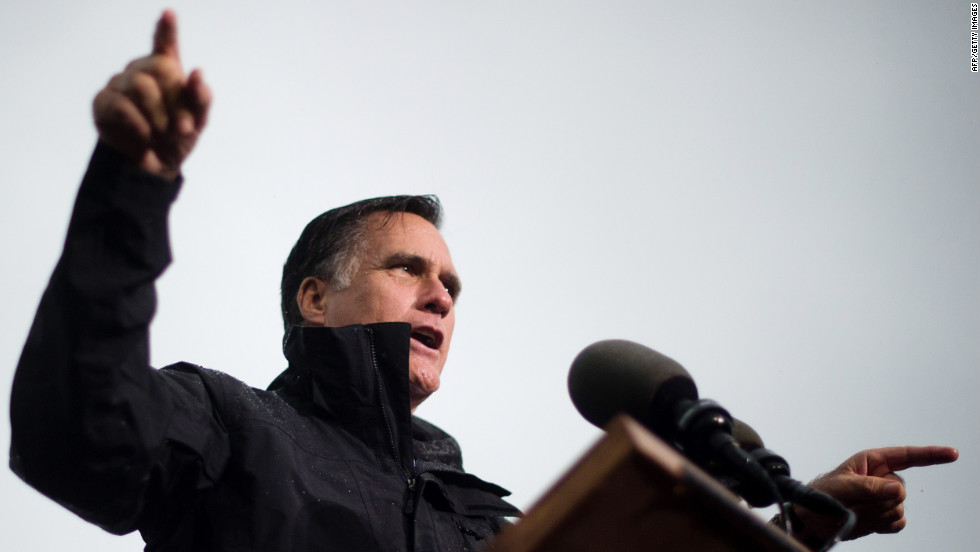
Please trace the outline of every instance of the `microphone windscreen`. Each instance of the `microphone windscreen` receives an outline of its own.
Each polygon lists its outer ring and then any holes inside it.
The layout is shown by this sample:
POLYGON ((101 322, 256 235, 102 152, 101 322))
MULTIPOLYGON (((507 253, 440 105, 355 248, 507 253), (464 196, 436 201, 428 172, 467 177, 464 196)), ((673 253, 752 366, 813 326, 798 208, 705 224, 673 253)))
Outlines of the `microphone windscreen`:
POLYGON ((670 417, 676 401, 681 399, 698 400, 697 386, 686 370, 674 360, 640 344, 624 340, 606 340, 589 345, 574 359, 568 377, 569 390, 573 404, 588 421, 602 429, 614 417, 621 413, 629 414, 661 436, 672 433, 670 417))
POLYGON ((757 449, 764 448, 763 441, 756 431, 752 427, 738 419, 733 418, 733 429, 732 434, 743 450, 750 452, 757 449))

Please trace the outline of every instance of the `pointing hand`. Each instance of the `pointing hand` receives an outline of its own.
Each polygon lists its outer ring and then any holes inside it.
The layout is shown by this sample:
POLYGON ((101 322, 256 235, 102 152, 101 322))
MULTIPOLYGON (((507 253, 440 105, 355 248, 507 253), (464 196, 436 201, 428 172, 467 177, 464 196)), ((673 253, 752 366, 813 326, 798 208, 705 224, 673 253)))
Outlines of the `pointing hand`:
POLYGON ((181 164, 193 148, 205 125, 211 100, 211 91, 204 82, 200 70, 194 70, 188 76, 184 73, 179 56, 175 12, 168 10, 163 12, 156 26, 151 55, 134 60, 120 73, 114 76, 94 100, 94 117, 101 141, 126 155, 135 163, 149 172, 171 179, 179 175, 181 164))

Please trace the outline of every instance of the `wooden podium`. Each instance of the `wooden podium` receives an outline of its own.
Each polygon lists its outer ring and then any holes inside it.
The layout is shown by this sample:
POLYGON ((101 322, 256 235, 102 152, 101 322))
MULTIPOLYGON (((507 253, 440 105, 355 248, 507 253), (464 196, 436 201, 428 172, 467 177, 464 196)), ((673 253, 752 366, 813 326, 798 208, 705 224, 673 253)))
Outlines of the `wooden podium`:
POLYGON ((496 552, 654 552, 660 551, 733 552, 757 551, 806 552, 807 548, 766 523, 738 502, 737 497, 717 481, 631 418, 621 416, 610 423, 605 436, 529 510, 524 519, 501 532, 486 550, 496 552))

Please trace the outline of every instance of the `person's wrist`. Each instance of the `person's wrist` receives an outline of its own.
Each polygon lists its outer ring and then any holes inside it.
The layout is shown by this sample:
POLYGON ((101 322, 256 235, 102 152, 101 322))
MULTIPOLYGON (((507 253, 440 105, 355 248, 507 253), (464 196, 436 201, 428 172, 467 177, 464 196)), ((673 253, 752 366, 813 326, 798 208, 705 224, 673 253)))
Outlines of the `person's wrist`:
MULTIPOLYGON (((811 549, 821 549, 825 543, 826 539, 809 531, 806 523, 801 518, 793 505, 785 509, 788 515, 792 532, 791 536, 795 539, 811 549)), ((781 529, 787 527, 784 519, 782 511, 770 519, 769 523, 781 529)))

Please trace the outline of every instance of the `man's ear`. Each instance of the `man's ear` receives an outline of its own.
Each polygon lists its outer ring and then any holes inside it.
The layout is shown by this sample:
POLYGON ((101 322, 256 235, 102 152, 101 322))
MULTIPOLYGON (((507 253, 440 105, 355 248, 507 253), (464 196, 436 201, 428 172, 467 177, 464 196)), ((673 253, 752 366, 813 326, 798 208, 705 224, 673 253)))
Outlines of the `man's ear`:
POLYGON ((316 277, 306 277, 301 283, 298 290, 296 299, 299 310, 305 325, 314 326, 324 326, 326 313, 326 299, 328 291, 328 284, 316 277))

